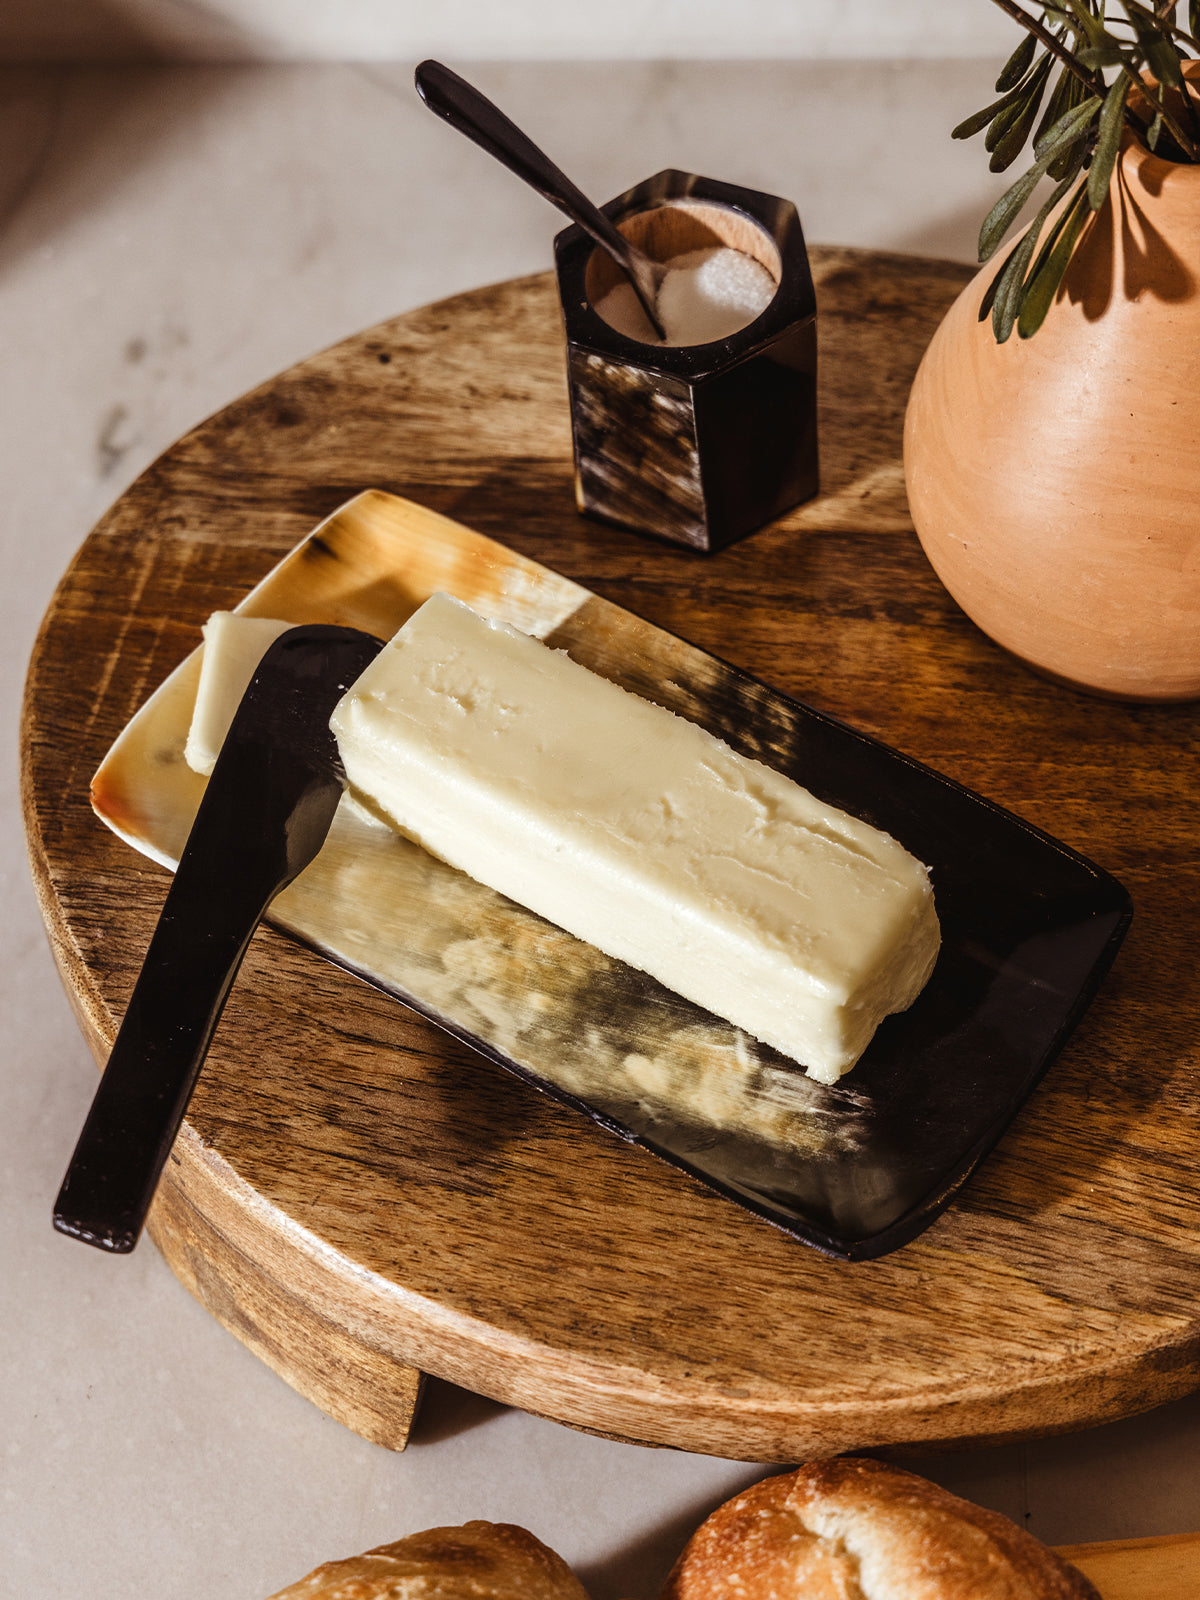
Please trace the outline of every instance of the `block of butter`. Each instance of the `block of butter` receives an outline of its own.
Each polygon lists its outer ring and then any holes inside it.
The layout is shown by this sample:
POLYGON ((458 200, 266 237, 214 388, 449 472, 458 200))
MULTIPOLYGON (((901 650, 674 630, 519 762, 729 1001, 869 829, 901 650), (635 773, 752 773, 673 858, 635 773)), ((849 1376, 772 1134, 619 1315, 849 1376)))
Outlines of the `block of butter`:
POLYGON ((338 704, 332 724, 351 786, 398 829, 447 862, 800 1062, 812 1077, 832 1083, 858 1060, 885 1014, 908 1007, 928 980, 941 938, 927 871, 892 837, 816 799, 797 783, 737 753, 702 728, 615 685, 539 642, 440 593, 421 606, 338 704))

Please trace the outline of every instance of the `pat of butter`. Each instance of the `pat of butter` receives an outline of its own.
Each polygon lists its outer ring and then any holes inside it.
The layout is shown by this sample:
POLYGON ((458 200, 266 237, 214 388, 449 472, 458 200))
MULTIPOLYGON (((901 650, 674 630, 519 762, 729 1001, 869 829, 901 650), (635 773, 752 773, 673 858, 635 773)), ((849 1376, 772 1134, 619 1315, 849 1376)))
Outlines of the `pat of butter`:
POLYGON ((800 785, 734 751, 696 725, 621 689, 547 646, 440 593, 416 612, 339 703, 331 721, 351 785, 403 832, 452 865, 801 1062, 812 1077, 831 1083, 855 1063, 885 1015, 909 1006, 930 976, 941 940, 927 871, 892 837, 819 801, 800 785))
POLYGON ((204 644, 197 696, 184 752, 187 765, 204 776, 210 775, 242 698, 263 655, 277 638, 296 624, 290 622, 246 616, 230 612, 216 612, 203 627, 204 644))

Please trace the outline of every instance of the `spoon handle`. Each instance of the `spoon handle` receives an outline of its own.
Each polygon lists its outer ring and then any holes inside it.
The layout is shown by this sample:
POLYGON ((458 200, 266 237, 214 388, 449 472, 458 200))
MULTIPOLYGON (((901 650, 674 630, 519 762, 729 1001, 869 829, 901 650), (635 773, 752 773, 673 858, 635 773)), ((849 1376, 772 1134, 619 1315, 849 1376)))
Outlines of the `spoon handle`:
POLYGON ((415 69, 416 88, 428 107, 477 144, 562 211, 620 263, 632 283, 658 335, 664 336, 653 304, 655 289, 651 264, 635 250, 607 216, 576 187, 530 138, 476 88, 450 69, 435 60, 425 60, 415 69))
POLYGON ((53 1219, 57 1230, 102 1249, 124 1254, 134 1248, 238 969, 257 925, 273 899, 317 853, 327 834, 345 784, 328 720, 336 700, 379 650, 379 642, 355 631, 321 626, 291 630, 266 655, 244 697, 204 795, 123 1020, 55 1204, 53 1219))

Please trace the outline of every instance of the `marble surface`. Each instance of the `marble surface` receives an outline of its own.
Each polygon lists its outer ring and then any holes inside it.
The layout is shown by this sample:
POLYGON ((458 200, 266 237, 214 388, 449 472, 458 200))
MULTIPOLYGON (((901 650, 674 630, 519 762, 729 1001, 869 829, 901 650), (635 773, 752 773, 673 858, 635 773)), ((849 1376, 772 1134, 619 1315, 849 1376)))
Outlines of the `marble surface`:
MULTIPOLYGON (((649 1600, 694 1523, 762 1468, 596 1440, 433 1383, 409 1451, 396 1456, 356 1439, 299 1398, 194 1304, 148 1244, 128 1259, 105 1258, 51 1232, 49 1208, 94 1085, 94 1071, 57 984, 26 875, 13 751, 23 672, 40 615, 73 551, 106 506, 179 432, 281 367, 378 319, 456 290, 548 266, 555 215, 415 102, 409 64, 0 70, 0 348, 4 349, 0 454, 7 581, 0 588, 0 691, 10 735, 4 773, 3 1066, 0 1076, 3 1312, 0 1327, 0 1592, 46 1600, 153 1593, 160 1600, 259 1600, 318 1563, 424 1527, 482 1517, 524 1523, 573 1562, 597 1600, 649 1600)), ((971 258, 977 223, 997 189, 974 146, 951 145, 946 130, 987 97, 995 63, 490 64, 470 72, 599 199, 668 163, 784 194, 797 201, 810 239, 971 258)), ((1200 1399, 1080 1436, 915 1462, 937 1481, 1015 1516, 1050 1543, 1188 1531, 1200 1528, 1200 1399)))

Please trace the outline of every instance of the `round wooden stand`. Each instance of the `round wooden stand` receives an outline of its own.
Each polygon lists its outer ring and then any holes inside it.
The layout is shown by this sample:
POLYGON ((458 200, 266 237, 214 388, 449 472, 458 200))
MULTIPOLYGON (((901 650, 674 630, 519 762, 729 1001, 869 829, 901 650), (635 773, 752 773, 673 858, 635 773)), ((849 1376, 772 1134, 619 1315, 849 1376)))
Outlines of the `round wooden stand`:
POLYGON ((178 1276, 215 1315, 299 1390, 363 1436, 402 1447, 425 1371, 583 1429, 747 1460, 782 1462, 857 1447, 995 1440, 1073 1428, 1149 1407, 1200 1385, 1200 1201, 1196 1189, 1200 990, 1196 945, 1200 726, 1195 709, 1105 704, 1036 678, 988 642, 956 609, 921 555, 906 511, 900 455, 902 409, 919 355, 968 271, 917 259, 814 249, 820 311, 822 497, 715 557, 662 546, 581 519, 574 508, 560 319, 549 274, 481 290, 383 324, 286 372, 184 437, 127 492, 86 542, 48 611, 29 675, 23 742, 26 829, 47 930, 79 1022, 98 1060, 105 1058, 165 892, 166 877, 98 824, 88 807, 88 780, 127 717, 195 643, 207 614, 232 604, 323 516, 364 487, 387 488, 456 518, 988 795, 1112 870, 1133 892, 1136 919, 1112 973, 1058 1063, 963 1195, 919 1241, 880 1261, 854 1265, 825 1259, 496 1070, 394 1003, 270 929, 256 935, 153 1210, 150 1232, 178 1276))

